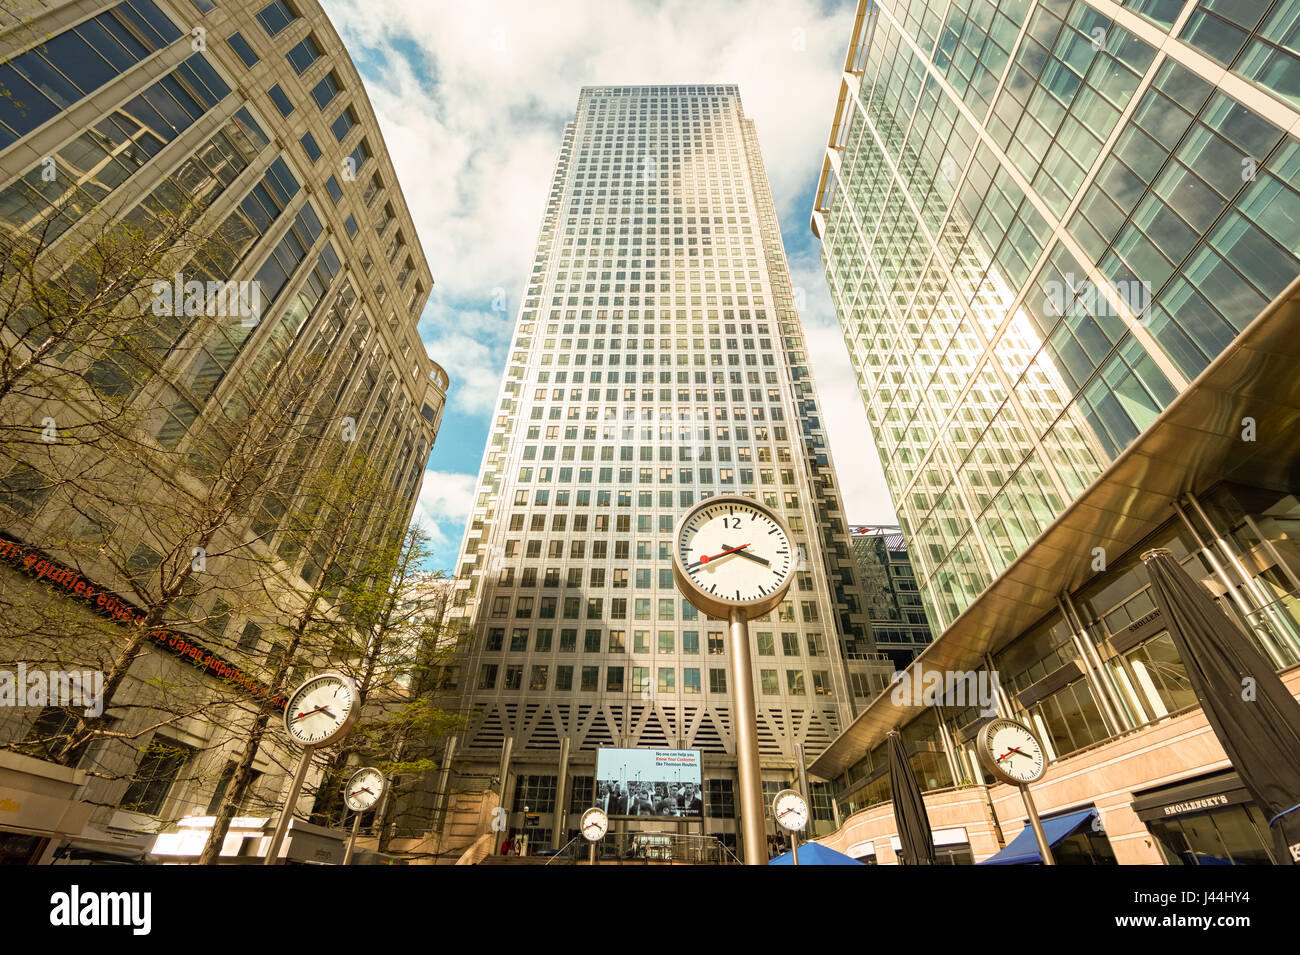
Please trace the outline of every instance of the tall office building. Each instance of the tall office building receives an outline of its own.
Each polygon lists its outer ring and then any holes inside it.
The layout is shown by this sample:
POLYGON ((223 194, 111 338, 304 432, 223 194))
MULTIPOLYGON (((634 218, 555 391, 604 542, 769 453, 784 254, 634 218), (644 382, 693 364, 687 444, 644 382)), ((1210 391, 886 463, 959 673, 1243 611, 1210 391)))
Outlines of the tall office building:
MULTIPOLYGON (((9 265, 30 259, 31 275, 4 274, 4 453, 0 471, 4 612, 7 663, 48 661, 49 646, 24 643, 20 614, 31 612, 78 632, 106 602, 164 607, 171 638, 145 647, 107 707, 117 738, 96 738, 64 769, 44 762, 64 744, 75 720, 66 708, 7 708, 0 725, 4 764, 6 786, 43 794, 9 822, 22 830, 0 850, 40 858, 86 823, 104 840, 125 839, 128 851, 173 818, 214 811, 228 783, 242 711, 205 704, 229 692, 225 677, 260 686, 276 670, 281 650, 238 568, 272 563, 285 586, 305 591, 323 578, 317 557, 289 525, 302 496, 293 486, 346 426, 398 505, 365 534, 397 536, 412 510, 445 403, 448 377, 426 354, 415 329, 433 281, 363 84, 338 35, 315 0, 125 0, 7 4, 0 16, 0 244, 9 265), (206 492, 191 465, 230 453, 214 436, 281 409, 260 402, 284 368, 310 369, 292 393, 307 425, 290 416, 261 452, 266 497, 214 518, 210 557, 186 579, 183 600, 161 593, 162 580, 192 557, 171 520, 180 507, 246 474, 217 475, 206 492), (27 278, 46 295, 75 287, 86 300, 110 303, 88 313, 97 324, 82 337, 63 334, 58 307, 28 308, 14 284, 27 278), (194 309, 165 308, 132 270, 156 248, 158 269, 198 285, 194 309), (96 414, 133 436, 142 453, 94 460, 100 448, 73 426, 96 426, 96 414), (212 284, 230 282, 256 289, 258 311, 223 312, 212 284), (18 433, 14 424, 45 419, 84 440, 40 443, 18 433), (57 592, 23 574, 39 550, 59 567, 57 592), (116 481, 124 486, 121 508, 92 506, 77 490, 108 491, 116 481), (184 691, 198 716, 177 719, 169 696, 184 691), (125 240, 134 259, 105 243, 125 240), (101 478, 77 483, 92 464, 101 478), (152 468, 131 469, 147 453, 152 468), (196 672, 191 659, 214 661, 196 672)), ((247 813, 264 812, 280 800, 285 754, 269 739, 244 802, 247 813)))
POLYGON ((674 589, 669 555, 674 524, 687 507, 711 494, 740 493, 761 498, 787 517, 802 553, 797 581, 779 610, 753 625, 760 746, 770 787, 790 781, 796 744, 816 753, 844 726, 854 703, 879 689, 883 665, 872 646, 783 248, 754 128, 734 86, 585 87, 564 136, 465 537, 453 610, 473 637, 464 687, 470 723, 459 749, 459 776, 493 776, 506 741, 512 746, 505 796, 508 808, 539 812, 532 837, 557 843, 591 801, 595 749, 613 746, 699 749, 705 756, 707 830, 734 840, 734 728, 724 623, 700 616, 674 589))
MULTIPOLYGON (((1213 738, 1139 757, 1162 733, 1208 734, 1164 622, 1153 609, 1139 555, 1147 546, 1168 546, 1282 668, 1300 660, 1293 609, 1300 584, 1293 419, 1298 400, 1292 366, 1300 254, 1300 51, 1297 0, 1244 4, 1166 0, 955 0, 951 3, 863 0, 858 9, 811 221, 925 604, 940 635, 920 660, 932 670, 997 670, 1013 712, 1036 725, 1073 786, 1041 784, 1040 808, 1063 809, 1093 785, 1120 860, 1160 862, 1159 845, 1186 859, 1188 832, 1146 826, 1181 794, 1146 792, 1154 780, 1183 781, 1205 794, 1235 791, 1213 738)), ((813 768, 837 783, 846 808, 865 808, 885 794, 884 733, 902 724, 924 786, 937 789, 986 781, 970 757, 969 731, 981 707, 923 708, 885 697, 875 700, 813 768)), ((1234 806, 1218 823, 1235 843, 1202 850, 1218 857, 1262 858, 1269 851, 1235 794, 1212 804, 1234 806)), ((971 829, 976 858, 995 848, 987 818, 971 829)), ((1002 821, 1020 824, 1009 799, 1002 821)))

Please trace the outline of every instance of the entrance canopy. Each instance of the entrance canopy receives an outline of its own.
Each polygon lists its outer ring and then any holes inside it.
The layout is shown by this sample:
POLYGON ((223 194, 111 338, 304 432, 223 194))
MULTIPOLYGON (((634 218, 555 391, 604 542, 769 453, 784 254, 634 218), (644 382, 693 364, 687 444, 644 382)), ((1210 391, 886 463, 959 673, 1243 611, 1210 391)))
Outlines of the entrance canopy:
MULTIPOLYGON (((1042 859, 1032 827, 1027 821, 1020 833, 998 853, 978 864, 983 865, 1018 865, 1041 864, 1042 859)), ((1049 847, 1054 847, 1096 817, 1095 807, 1043 820, 1042 824, 1049 847)))

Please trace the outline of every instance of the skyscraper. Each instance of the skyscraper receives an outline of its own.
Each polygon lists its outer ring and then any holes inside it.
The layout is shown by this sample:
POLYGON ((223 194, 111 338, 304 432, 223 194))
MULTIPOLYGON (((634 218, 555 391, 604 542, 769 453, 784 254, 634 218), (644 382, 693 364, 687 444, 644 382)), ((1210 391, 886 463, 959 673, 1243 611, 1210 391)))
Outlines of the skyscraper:
POLYGON ((734 840, 734 747, 724 622, 705 619, 680 597, 673 584, 669 550, 675 520, 692 504, 709 495, 734 491, 759 497, 786 515, 802 552, 797 582, 779 611, 753 625, 761 750, 774 786, 790 781, 796 744, 813 753, 825 746, 852 713, 853 700, 878 690, 886 664, 874 653, 775 213, 752 121, 745 118, 736 86, 585 87, 565 131, 462 550, 452 613, 472 636, 464 681, 469 726, 459 749, 458 774, 492 776, 508 739, 513 753, 506 783, 507 808, 541 813, 532 836, 557 844, 591 800, 595 749, 604 745, 703 750, 708 830, 734 840))
MULTIPOLYGON (((945 4, 864 0, 859 4, 811 221, 925 605, 939 636, 912 667, 942 672, 993 671, 1006 695, 995 704, 1038 729, 1055 767, 1041 784, 1040 809, 1065 810, 1090 791, 1119 861, 1154 862, 1183 852, 1189 832, 1153 821, 1180 813, 1180 791, 1155 791, 1155 779, 1218 794, 1232 790, 1231 772, 1201 714, 1164 620, 1151 602, 1141 552, 1168 547, 1281 669, 1300 660, 1296 603, 1300 572, 1291 525, 1298 511, 1293 416, 1298 403, 1293 365, 1300 268, 1300 52, 1294 27, 1300 3, 1226 4, 1172 0, 982 0, 945 4), (1178 718, 1181 745, 1161 748, 1154 740, 1178 718)), ((988 706, 926 706, 887 694, 873 701, 815 765, 852 813, 888 797, 884 735, 900 726, 924 788, 959 790, 991 782, 972 760, 972 735, 988 706)), ((1233 836, 1216 856, 1266 861, 1270 850, 1255 815, 1235 806, 1215 823, 1233 836)), ((968 817, 966 857, 982 858, 998 847, 986 818, 968 817)), ((1106 857, 1081 842, 1077 856, 1106 857)))
MULTIPOLYGON (((322 567, 320 539, 296 533, 311 469, 343 441, 359 449, 385 493, 351 543, 401 538, 444 410, 448 379, 420 344, 415 325, 433 281, 365 88, 337 33, 315 0, 125 0, 114 4, 19 4, 0 15, 0 254, 4 267, 0 476, 6 662, 51 660, 111 671, 133 628, 99 631, 96 608, 135 606, 140 622, 170 628, 124 661, 120 691, 104 701, 112 730, 74 743, 78 714, 66 707, 5 708, 0 740, 30 756, 63 761, 50 778, 68 780, 70 770, 94 771, 69 818, 136 841, 177 817, 214 811, 229 785, 246 709, 218 706, 234 685, 263 687, 283 663, 282 627, 242 570, 270 566, 268 587, 307 590, 338 577, 322 567), (55 593, 27 574, 37 555, 67 583, 55 593), (104 640, 98 656, 72 638, 85 632, 104 640), (46 643, 30 619, 57 621, 46 643), (256 431, 258 466, 242 466, 256 431), (44 443, 21 429, 47 421, 44 443)), ((269 737, 244 796, 249 812, 279 804, 284 753, 269 737)), ((332 499, 312 512, 337 515, 332 499)))

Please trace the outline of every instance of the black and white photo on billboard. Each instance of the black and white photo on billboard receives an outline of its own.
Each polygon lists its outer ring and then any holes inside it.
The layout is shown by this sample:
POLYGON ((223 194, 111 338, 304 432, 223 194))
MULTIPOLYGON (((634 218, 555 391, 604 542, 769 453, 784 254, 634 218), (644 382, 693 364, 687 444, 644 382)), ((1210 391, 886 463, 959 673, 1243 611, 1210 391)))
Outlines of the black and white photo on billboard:
POLYGON ((611 817, 646 816, 670 818, 703 818, 703 798, 700 752, 692 750, 671 750, 602 748, 598 751, 594 802, 611 817))

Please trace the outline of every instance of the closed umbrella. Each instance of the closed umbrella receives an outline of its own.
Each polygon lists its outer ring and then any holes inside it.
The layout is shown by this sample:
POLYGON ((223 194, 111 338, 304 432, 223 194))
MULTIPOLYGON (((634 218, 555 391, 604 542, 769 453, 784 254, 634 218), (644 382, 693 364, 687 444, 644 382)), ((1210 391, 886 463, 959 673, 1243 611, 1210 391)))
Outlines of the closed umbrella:
POLYGON ((1185 572, 1167 549, 1155 549, 1141 555, 1150 579, 1153 599, 1168 624, 1169 631, 1188 674, 1188 679, 1209 723, 1247 789, 1268 819, 1280 864, 1300 864, 1300 706, 1279 678, 1273 664, 1257 645, 1220 610, 1208 593, 1185 572))
POLYGON ((892 730, 888 735, 890 766, 890 781, 894 815, 897 824, 903 863, 910 865, 935 865, 935 853, 931 829, 926 812, 920 787, 906 754, 900 734, 892 730))

